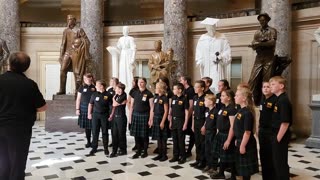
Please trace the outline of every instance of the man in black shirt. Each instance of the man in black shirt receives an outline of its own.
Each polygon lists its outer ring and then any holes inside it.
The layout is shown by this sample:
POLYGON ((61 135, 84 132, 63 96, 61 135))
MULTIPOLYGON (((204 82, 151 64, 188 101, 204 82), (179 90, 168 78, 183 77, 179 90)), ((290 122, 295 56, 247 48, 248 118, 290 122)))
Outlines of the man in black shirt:
POLYGON ((22 74, 30 67, 30 57, 26 54, 22 52, 12 53, 9 59, 9 66, 10 70, 0 76, 0 132, 0 180, 17 180, 24 179, 25 175, 24 171, 25 171, 26 164, 32 132, 32 127, 36 118, 36 113, 39 112, 45 111, 47 107, 44 99, 36 83, 22 74))

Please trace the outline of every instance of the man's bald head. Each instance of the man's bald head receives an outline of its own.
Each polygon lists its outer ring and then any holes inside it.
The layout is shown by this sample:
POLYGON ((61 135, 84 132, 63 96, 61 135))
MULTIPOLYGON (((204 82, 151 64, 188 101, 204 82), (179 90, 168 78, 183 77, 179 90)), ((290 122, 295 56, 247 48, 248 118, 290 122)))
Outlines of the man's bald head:
POLYGON ((9 58, 9 66, 11 71, 19 73, 23 73, 24 72, 29 68, 30 64, 31 61, 29 56, 26 53, 22 52, 15 52, 11 54, 9 58))

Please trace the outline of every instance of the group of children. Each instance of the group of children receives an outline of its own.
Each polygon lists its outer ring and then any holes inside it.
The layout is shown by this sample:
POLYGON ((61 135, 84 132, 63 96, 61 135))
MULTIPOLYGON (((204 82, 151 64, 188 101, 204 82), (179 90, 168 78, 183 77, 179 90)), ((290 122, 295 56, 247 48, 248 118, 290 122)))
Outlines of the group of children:
MULTIPOLYGON (((136 152, 131 158, 144 158, 148 156, 149 137, 157 141, 157 149, 158 155, 153 160, 165 161, 168 159, 167 152, 167 139, 172 136, 173 142, 173 155, 169 162, 185 163, 191 152, 190 144, 195 143, 196 153, 195 161, 189 165, 208 173, 212 179, 225 179, 225 172, 228 168, 231 173, 231 179, 236 179, 236 176, 241 176, 245 180, 259 171, 258 166, 258 157, 257 144, 254 135, 256 131, 255 119, 256 117, 252 94, 247 84, 239 84, 235 93, 230 89, 228 81, 220 80, 218 84, 218 92, 215 96, 209 89, 212 82, 211 78, 205 77, 195 82, 194 89, 191 85, 191 79, 185 76, 180 77, 180 83, 173 84, 173 91, 170 90, 168 78, 160 78, 156 84, 154 95, 146 87, 147 82, 145 78, 134 78, 133 87, 130 91, 128 98, 125 92, 125 85, 121 83, 114 77, 110 81, 113 87, 106 91, 106 83, 100 80, 96 82, 96 86, 92 86, 92 76, 87 74, 84 78, 84 84, 80 87, 77 98, 77 111, 80 127, 85 128, 88 142, 85 147, 91 147, 90 155, 97 153, 97 145, 100 127, 102 131, 102 135, 105 155, 108 155, 108 132, 107 128, 108 120, 112 123, 112 140, 113 150, 109 157, 127 154, 126 137, 127 118, 126 113, 126 104, 129 108, 128 119, 130 128, 130 135, 134 136, 136 145, 136 152), (190 135, 189 147, 186 151, 185 140, 186 135, 190 135), (92 143, 90 139, 90 129, 92 129, 92 143)), ((261 101, 258 135, 260 144, 260 157, 263 179, 289 180, 288 151, 288 145, 290 138, 289 126, 292 122, 291 104, 285 91, 286 80, 279 76, 271 78, 269 82, 264 82, 262 90, 264 97, 261 101)))

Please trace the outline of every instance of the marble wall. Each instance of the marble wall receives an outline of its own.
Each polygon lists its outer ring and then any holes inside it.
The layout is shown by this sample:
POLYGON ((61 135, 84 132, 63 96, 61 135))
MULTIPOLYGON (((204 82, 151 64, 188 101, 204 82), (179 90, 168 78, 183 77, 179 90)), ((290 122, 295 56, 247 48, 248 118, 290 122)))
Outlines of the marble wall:
MULTIPOLYGON (((311 111, 308 105, 311 101, 311 94, 320 93, 320 85, 319 80, 320 49, 314 38, 313 33, 320 25, 320 7, 300 10, 292 12, 292 56, 293 62, 291 66, 291 87, 288 88, 293 103, 294 115, 294 121, 293 130, 300 136, 308 136, 311 132, 311 111)), ((63 28, 21 28, 21 49, 29 54, 33 60, 30 68, 26 74, 38 83, 44 92, 45 79, 42 70, 44 62, 55 64, 59 62, 56 58, 60 47, 63 28)), ((240 57, 242 61, 242 80, 247 81, 249 77, 256 53, 246 46, 252 41, 254 31, 260 27, 255 16, 222 19, 219 23, 218 31, 225 33, 230 43, 233 57, 240 57)), ((154 24, 152 25, 142 25, 130 27, 130 35, 135 38, 137 46, 137 52, 136 59, 148 59, 150 54, 154 51, 153 44, 155 40, 163 40, 163 24, 154 24)), ((195 67, 194 57, 196 44, 201 34, 205 33, 204 27, 198 22, 189 22, 188 39, 187 72, 194 80, 200 77, 198 68, 195 67)), ((104 27, 104 42, 103 67, 104 67, 103 78, 108 79, 112 76, 111 67, 111 57, 104 47, 111 45, 116 45, 118 38, 122 36, 122 27, 118 26, 104 27)))

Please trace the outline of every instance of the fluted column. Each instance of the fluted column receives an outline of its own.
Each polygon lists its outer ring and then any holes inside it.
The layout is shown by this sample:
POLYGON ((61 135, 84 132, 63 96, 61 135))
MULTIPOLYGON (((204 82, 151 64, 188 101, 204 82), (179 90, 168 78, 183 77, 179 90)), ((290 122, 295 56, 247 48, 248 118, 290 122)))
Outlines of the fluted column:
POLYGON ((90 41, 90 52, 92 59, 91 57, 93 64, 93 72, 95 75, 97 80, 103 78, 103 0, 81 0, 81 27, 83 28, 87 35, 90 41))
POLYGON ((11 1, 5 0, 0 0, 0 38, 1 38, 6 41, 7 44, 10 51, 11 52, 20 50, 20 28, 19 7, 19 0, 9 0, 11 1))
POLYGON ((177 75, 181 74, 185 74, 187 61, 187 42, 188 30, 187 15, 186 11, 187 7, 187 0, 164 0, 164 50, 166 51, 170 48, 172 48, 174 52, 173 60, 176 60, 178 64, 175 71, 170 78, 173 83, 177 79, 177 75))

